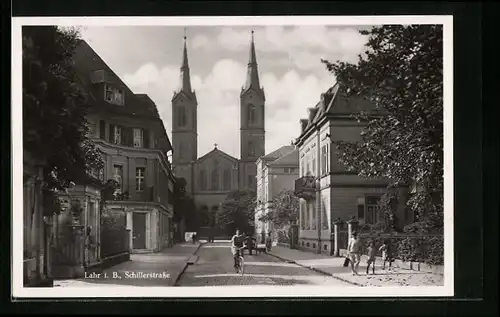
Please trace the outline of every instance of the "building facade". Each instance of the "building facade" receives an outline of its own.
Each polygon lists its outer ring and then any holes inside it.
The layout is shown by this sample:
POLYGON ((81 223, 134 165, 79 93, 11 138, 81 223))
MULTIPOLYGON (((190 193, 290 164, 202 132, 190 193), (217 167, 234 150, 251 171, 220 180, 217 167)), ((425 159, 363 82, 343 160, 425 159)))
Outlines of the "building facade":
POLYGON ((119 185, 114 200, 106 201, 106 207, 113 212, 123 213, 125 224, 130 233, 129 244, 131 252, 151 252, 158 251, 172 244, 173 193, 175 180, 167 155, 173 150, 163 123, 159 116, 155 103, 146 94, 134 94, 92 49, 86 42, 82 41, 75 54, 75 65, 78 70, 80 79, 88 89, 93 108, 87 117, 89 132, 89 136, 103 153, 105 168, 94 173, 102 180, 114 179, 119 185))
POLYGON ((294 181, 299 177, 299 163, 298 150, 292 145, 289 146, 284 146, 266 155, 261 157, 256 161, 257 171, 257 204, 255 212, 256 236, 263 244, 266 236, 274 231, 272 222, 263 222, 258 219, 272 211, 272 202, 273 198, 285 190, 294 190, 294 181))
POLYGON ((188 195, 192 196, 201 216, 201 227, 215 227, 215 213, 228 193, 232 191, 256 191, 256 159, 264 154, 265 146, 265 99, 264 90, 260 85, 254 41, 252 33, 246 81, 240 92, 240 133, 241 151, 239 159, 232 156, 219 149, 216 143, 213 150, 200 157, 198 155, 198 133, 197 129, 198 117, 198 101, 195 91, 191 88, 190 72, 187 49, 186 37, 184 37, 184 44, 180 74, 180 84, 172 98, 172 142, 174 150, 172 163, 176 176, 185 179, 187 183, 186 190, 188 195))
POLYGON ((300 198, 299 247, 320 252, 330 253, 332 248, 331 237, 333 230, 333 221, 339 219, 345 221, 352 218, 357 219, 360 225, 377 223, 378 211, 377 205, 388 184, 387 180, 381 180, 366 179, 359 176, 354 172, 349 172, 338 159, 338 153, 334 143, 338 141, 356 142, 361 140, 362 122, 358 122, 352 115, 362 111, 367 112, 375 110, 374 105, 364 98, 348 98, 341 94, 338 84, 321 95, 321 99, 315 106, 308 109, 308 118, 300 120, 301 128, 301 133, 296 142, 299 152, 300 177, 295 181, 295 192, 300 198))

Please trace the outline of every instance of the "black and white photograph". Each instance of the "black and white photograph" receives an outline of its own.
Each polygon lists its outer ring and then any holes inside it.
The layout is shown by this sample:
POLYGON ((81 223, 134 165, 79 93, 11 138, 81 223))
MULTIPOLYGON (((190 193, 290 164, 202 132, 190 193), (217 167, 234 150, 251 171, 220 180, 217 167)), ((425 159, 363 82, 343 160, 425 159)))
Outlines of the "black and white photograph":
POLYGON ((12 18, 12 43, 13 211, 12 291, 15 297, 234 297, 449 296, 454 294, 453 223, 453 18, 449 16, 400 16, 202 17, 78 17, 12 18))

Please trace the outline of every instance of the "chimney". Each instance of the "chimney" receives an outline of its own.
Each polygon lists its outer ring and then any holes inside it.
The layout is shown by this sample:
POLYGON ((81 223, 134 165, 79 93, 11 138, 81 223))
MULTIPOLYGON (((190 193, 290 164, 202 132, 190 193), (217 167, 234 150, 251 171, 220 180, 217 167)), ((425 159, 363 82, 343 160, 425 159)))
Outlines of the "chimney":
POLYGON ((302 134, 305 130, 307 126, 308 122, 308 120, 306 119, 300 119, 301 128, 301 132, 302 134))

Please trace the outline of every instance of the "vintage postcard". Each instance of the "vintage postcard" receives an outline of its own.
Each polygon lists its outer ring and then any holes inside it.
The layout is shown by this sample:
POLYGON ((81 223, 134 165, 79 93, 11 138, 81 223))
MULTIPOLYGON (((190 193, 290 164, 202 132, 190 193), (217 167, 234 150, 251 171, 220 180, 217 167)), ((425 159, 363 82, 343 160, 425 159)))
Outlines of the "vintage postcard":
POLYGON ((178 297, 285 297, 450 296, 454 294, 453 227, 453 20, 451 16, 285 16, 273 17, 84 17, 12 18, 13 221, 12 288, 15 298, 178 297))

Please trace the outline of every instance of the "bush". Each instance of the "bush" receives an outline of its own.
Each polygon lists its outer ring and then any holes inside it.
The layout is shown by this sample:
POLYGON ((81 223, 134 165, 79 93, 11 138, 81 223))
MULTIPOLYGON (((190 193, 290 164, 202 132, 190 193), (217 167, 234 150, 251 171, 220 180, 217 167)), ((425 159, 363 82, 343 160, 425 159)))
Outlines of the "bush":
POLYGON ((422 262, 433 265, 442 265, 444 262, 444 238, 441 236, 421 236, 423 237, 414 238, 408 237, 400 240, 397 245, 397 254, 400 259, 404 261, 422 262))
POLYGON ((105 211, 101 216, 101 253, 103 258, 129 251, 128 241, 127 237, 128 233, 126 229, 125 222, 125 212, 117 212, 105 211))

